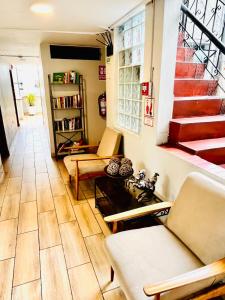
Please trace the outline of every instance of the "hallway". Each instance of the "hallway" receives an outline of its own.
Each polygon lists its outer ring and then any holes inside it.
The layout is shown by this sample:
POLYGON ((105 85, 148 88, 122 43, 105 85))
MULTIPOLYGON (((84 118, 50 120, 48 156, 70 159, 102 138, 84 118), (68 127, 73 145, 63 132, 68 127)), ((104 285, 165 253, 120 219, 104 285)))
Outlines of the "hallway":
POLYGON ((51 156, 47 144, 46 130, 43 125, 41 116, 25 118, 14 141, 10 158, 4 165, 6 173, 6 177, 0 185, 0 281, 0 299, 27 300, 68 300, 72 299, 91 300, 103 299, 108 300, 124 300, 125 298, 119 287, 116 279, 110 284, 110 268, 103 246, 104 236, 111 234, 98 211, 94 206, 93 182, 82 181, 80 188, 80 200, 76 201, 68 181, 68 176, 62 161, 56 162, 51 156))

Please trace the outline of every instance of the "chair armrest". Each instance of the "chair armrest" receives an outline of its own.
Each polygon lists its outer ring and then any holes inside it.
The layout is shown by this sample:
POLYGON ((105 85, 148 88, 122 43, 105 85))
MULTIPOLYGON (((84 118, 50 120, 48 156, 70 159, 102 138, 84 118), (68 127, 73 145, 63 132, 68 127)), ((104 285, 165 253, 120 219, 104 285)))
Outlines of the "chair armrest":
POLYGON ((70 147, 66 147, 63 149, 68 150, 79 149, 92 148, 96 148, 99 146, 95 145, 79 145, 81 146, 77 145, 78 146, 75 145, 70 147))
POLYGON ((131 219, 158 212, 162 210, 171 208, 173 206, 173 202, 165 202, 158 203, 142 207, 134 209, 120 213, 105 217, 104 219, 107 223, 114 222, 131 219))
POLYGON ((215 276, 224 274, 225 276, 225 258, 222 259, 208 265, 189 272, 180 275, 167 280, 150 285, 148 285, 144 286, 144 291, 147 296, 159 295, 161 293, 180 287, 188 285, 192 283, 200 281, 206 279, 208 279, 215 276))
POLYGON ((110 156, 105 156, 89 158, 77 158, 75 157, 70 160, 73 161, 78 161, 76 162, 83 161, 89 161, 98 160, 111 159, 113 157, 121 157, 124 155, 114 155, 110 156))

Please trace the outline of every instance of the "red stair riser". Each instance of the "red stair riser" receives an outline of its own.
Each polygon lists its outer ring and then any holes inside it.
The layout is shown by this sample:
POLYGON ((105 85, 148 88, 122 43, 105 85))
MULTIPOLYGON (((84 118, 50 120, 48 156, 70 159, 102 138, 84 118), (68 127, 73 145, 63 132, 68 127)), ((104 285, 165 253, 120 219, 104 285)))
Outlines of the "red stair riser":
POLYGON ((200 80, 196 79, 184 80, 176 80, 175 78, 174 89, 174 93, 175 97, 195 96, 200 96, 213 95, 215 92, 217 84, 217 81, 213 80, 200 80))
POLYGON ((177 62, 176 64, 176 68, 175 77, 178 78, 203 78, 204 74, 205 66, 205 64, 189 63, 181 63, 177 62))
POLYGON ((180 124, 172 121, 170 122, 169 135, 169 142, 173 144, 177 144, 179 142, 191 141, 205 139, 217 138, 224 137, 225 135, 225 121, 205 122, 189 124, 180 124))
POLYGON ((178 47, 179 47, 183 46, 184 34, 184 32, 179 32, 178 35, 178 47))
POLYGON ((194 49, 190 48, 188 48, 178 47, 177 50, 176 60, 179 61, 191 61, 194 53, 195 51, 194 49))
POLYGON ((219 148, 217 149, 211 149, 199 151, 197 154, 200 157, 210 162, 218 165, 220 164, 224 164, 225 162, 225 148, 219 148))
POLYGON ((198 116, 205 116, 216 115, 220 113, 221 103, 222 105, 222 100, 220 99, 216 99, 212 100, 184 100, 174 101, 173 114, 173 118, 182 118, 198 116))

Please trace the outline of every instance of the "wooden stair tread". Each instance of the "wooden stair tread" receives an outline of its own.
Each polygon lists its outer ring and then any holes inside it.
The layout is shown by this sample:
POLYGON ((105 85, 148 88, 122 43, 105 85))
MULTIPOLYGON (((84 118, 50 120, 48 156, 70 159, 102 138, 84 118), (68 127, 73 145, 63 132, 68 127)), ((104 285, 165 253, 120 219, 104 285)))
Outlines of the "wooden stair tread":
POLYGON ((207 116, 193 117, 184 118, 172 119, 171 122, 174 122, 182 125, 185 124, 192 124, 201 123, 218 122, 225 122, 225 115, 215 115, 211 116, 207 116))
POLYGON ((225 137, 221 138, 211 139, 198 140, 185 142, 179 142, 178 144, 186 148, 188 148, 194 150, 195 152, 212 149, 225 148, 225 137))
POLYGON ((220 96, 213 96, 215 95, 211 96, 212 95, 208 96, 207 95, 205 96, 188 96, 178 97, 174 97, 174 101, 191 101, 198 100, 196 101, 207 100, 221 100, 224 98, 220 96))

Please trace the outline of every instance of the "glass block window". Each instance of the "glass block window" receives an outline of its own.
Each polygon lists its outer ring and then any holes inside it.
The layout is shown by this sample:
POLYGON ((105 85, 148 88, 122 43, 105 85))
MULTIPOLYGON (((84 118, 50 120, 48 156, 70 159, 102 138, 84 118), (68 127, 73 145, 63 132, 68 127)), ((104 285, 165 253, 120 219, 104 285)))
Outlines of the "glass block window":
POLYGON ((139 133, 141 126, 141 111, 142 107, 141 86, 143 70, 144 54, 144 11, 143 11, 130 19, 118 28, 118 44, 119 66, 119 71, 118 103, 118 123, 119 127, 129 130, 135 133, 139 133))

